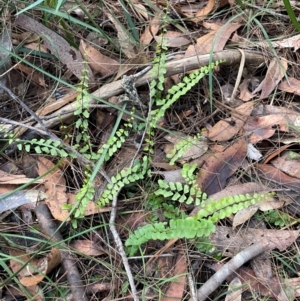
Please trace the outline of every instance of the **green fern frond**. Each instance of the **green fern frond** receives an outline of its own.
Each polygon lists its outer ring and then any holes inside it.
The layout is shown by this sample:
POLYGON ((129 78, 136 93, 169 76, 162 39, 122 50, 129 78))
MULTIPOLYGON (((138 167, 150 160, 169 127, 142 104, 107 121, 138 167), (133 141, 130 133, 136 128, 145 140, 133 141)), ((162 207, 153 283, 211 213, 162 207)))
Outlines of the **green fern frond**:
POLYGON ((58 156, 62 158, 66 158, 66 157, 70 156, 74 157, 74 154, 68 153, 62 148, 60 143, 59 141, 55 141, 48 139, 39 139, 33 138, 35 139, 23 141, 19 139, 18 140, 17 148, 20 150, 24 150, 29 153, 32 147, 38 155, 39 154, 46 154, 51 155, 56 157, 58 156))
POLYGON ((262 194, 258 194, 256 193, 252 195, 249 194, 230 196, 222 198, 219 200, 215 200, 207 199, 201 203, 202 209, 199 210, 197 214, 197 219, 201 219, 205 218, 211 220, 212 222, 216 222, 238 212, 240 210, 262 201, 273 195, 272 193, 262 194))
POLYGON ((186 76, 183 79, 179 84, 172 86, 172 88, 168 90, 168 93, 165 99, 157 99, 156 101, 157 105, 161 106, 159 109, 151 111, 151 126, 156 127, 157 122, 164 116, 167 109, 171 107, 171 105, 175 103, 180 97, 184 95, 194 86, 198 83, 201 78, 202 78, 212 70, 218 65, 224 61, 217 61, 213 62, 207 66, 201 67, 201 69, 197 70, 186 76))
POLYGON ((203 237, 208 236, 215 231, 215 225, 211 221, 207 220, 198 220, 193 217, 188 217, 184 219, 169 220, 171 221, 168 223, 164 222, 160 223, 150 224, 143 227, 138 228, 134 233, 129 236, 125 243, 128 253, 132 256, 138 249, 141 245, 151 240, 166 240, 180 238, 186 238, 191 239, 197 237, 203 237))
POLYGON ((143 156, 142 160, 136 160, 134 166, 130 168, 126 168, 122 170, 115 176, 111 178, 112 183, 107 184, 106 188, 103 192, 98 202, 98 206, 103 206, 112 201, 114 196, 118 194, 119 190, 124 187, 124 186, 142 179, 148 174, 149 170, 149 161, 147 156, 143 156))
POLYGON ((85 182, 81 189, 80 190, 76 195, 76 208, 74 212, 74 218, 76 219, 83 218, 85 215, 85 211, 89 201, 92 201, 94 197, 95 193, 95 189, 93 183, 89 180, 90 176, 90 172, 87 169, 85 177, 85 182))
POLYGON ((172 200, 173 201, 177 201, 181 203, 191 204, 193 203, 197 206, 198 204, 199 206, 202 199, 202 192, 198 187, 194 187, 187 184, 183 184, 179 182, 173 183, 175 182, 169 182, 167 183, 162 180, 158 180, 158 183, 160 187, 161 188, 154 192, 155 195, 161 195, 172 200))
POLYGON ((128 122, 129 123, 124 124, 124 128, 119 129, 114 136, 105 143, 98 152, 98 158, 106 149, 107 151, 104 160, 107 161, 120 149, 128 137, 129 135, 130 130, 132 127, 132 123, 128 122))
POLYGON ((193 137, 188 137, 175 144, 173 148, 166 156, 169 159, 171 159, 169 163, 170 165, 174 165, 176 161, 183 157, 184 153, 188 151, 195 143, 197 143, 201 136, 199 133, 198 135, 197 135, 193 137))

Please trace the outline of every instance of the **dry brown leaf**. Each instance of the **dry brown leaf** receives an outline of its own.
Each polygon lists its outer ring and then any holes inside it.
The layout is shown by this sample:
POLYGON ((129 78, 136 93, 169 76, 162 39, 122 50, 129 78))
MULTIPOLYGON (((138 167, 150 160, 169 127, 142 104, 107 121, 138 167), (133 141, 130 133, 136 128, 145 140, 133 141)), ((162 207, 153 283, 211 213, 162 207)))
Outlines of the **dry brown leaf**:
POLYGON ((21 63, 22 64, 19 64, 15 65, 14 69, 17 70, 18 70, 27 75, 29 75, 31 81, 42 87, 48 87, 44 79, 44 75, 40 74, 37 70, 35 70, 29 66, 27 66, 21 63))
POLYGON ((76 240, 71 243, 71 246, 79 252, 80 252, 88 256, 98 256, 106 253, 104 251, 98 244, 90 240, 76 240))
POLYGON ((289 132, 289 125, 285 115, 271 114, 273 115, 269 115, 260 117, 249 117, 244 127, 245 131, 250 134, 249 141, 250 143, 254 144, 265 139, 269 138, 274 135, 275 131, 278 130, 285 132, 289 132))
POLYGON ((117 32, 118 40, 119 44, 122 51, 127 57, 127 58, 131 59, 137 56, 138 54, 134 46, 134 44, 133 42, 128 35, 125 29, 121 24, 116 18, 116 17, 111 14, 107 11, 104 12, 115 27, 117 32))
POLYGON ((52 271, 55 267, 59 265, 61 261, 61 255, 60 250, 56 248, 52 248, 50 252, 46 255, 48 256, 39 259, 35 258, 34 259, 30 259, 31 256, 23 251, 15 248, 10 248, 10 254, 11 258, 10 262, 10 266, 13 272, 17 275, 19 279, 21 284, 27 287, 35 285, 41 282, 48 273, 52 271), (13 257, 17 257, 18 261, 13 259, 13 257), (27 261, 27 263, 24 267, 24 265, 27 261))
POLYGON ((80 51, 87 61, 92 70, 101 74, 101 76, 105 76, 113 73, 117 71, 119 67, 119 63, 115 60, 101 53, 96 49, 94 47, 87 45, 82 39, 80 42, 80 51))
MULTIPOLYGON (((193 145, 187 149, 177 161, 184 160, 182 161, 188 160, 195 159, 201 156, 206 152, 208 148, 207 139, 202 136, 198 139, 198 141, 193 142, 193 145)), ((172 153, 173 147, 174 144, 175 145, 183 141, 188 141, 188 139, 193 139, 193 138, 183 134, 179 132, 172 132, 170 135, 170 133, 164 136, 165 139, 173 144, 173 145, 166 145, 165 150, 166 154, 168 154, 172 153)))
POLYGON ((261 83, 252 93, 254 95, 260 91, 261 91, 261 94, 259 99, 262 99, 267 98, 270 94, 277 86, 284 76, 288 67, 288 64, 286 59, 282 58, 279 60, 278 58, 274 57, 271 61, 268 68, 267 73, 264 80, 261 83))
POLYGON ((43 157, 37 157, 38 174, 41 175, 48 174, 43 177, 45 181, 44 185, 46 193, 47 193, 48 197, 46 200, 46 202, 54 218, 60 221, 69 220, 69 213, 67 210, 63 210, 62 207, 63 205, 68 203, 68 197, 66 191, 66 182, 63 174, 61 170, 57 168, 55 170, 55 166, 51 161, 43 157), (50 169, 54 169, 51 173, 48 173, 50 169))
POLYGON ((234 109, 232 113, 232 117, 224 120, 221 120, 214 125, 209 131, 207 136, 210 140, 215 141, 226 141, 232 138, 236 135, 238 134, 238 133, 244 125, 251 113, 253 109, 253 104, 252 102, 248 102, 234 109))
POLYGON ((210 235, 210 240, 215 246, 218 251, 222 252, 223 256, 227 256, 231 257, 237 254, 242 250, 251 245, 259 242, 268 245, 268 250, 278 249, 282 252, 292 244, 296 240, 300 233, 300 230, 280 230, 258 229, 248 227, 244 229, 235 230, 231 227, 217 226, 216 231, 210 235))
POLYGON ((242 224, 249 220, 258 210, 258 207, 256 206, 249 206, 248 208, 244 208, 238 211, 235 215, 233 219, 233 223, 232 224, 234 230, 237 226, 242 224))
MULTIPOLYGON (((67 65, 67 66, 78 79, 81 79, 82 73, 83 63, 83 59, 79 51, 73 47, 68 44, 62 37, 55 32, 51 30, 37 21, 29 17, 24 14, 17 16, 14 24, 23 28, 34 32, 42 36, 44 41, 45 46, 50 50, 53 55, 57 56, 62 63, 67 65)), ((87 66, 88 73, 87 75, 91 83, 95 80, 92 72, 89 66, 87 66)))
POLYGON ((266 164, 256 164, 256 168, 259 175, 268 180, 270 182, 267 184, 273 184, 277 188, 288 188, 298 193, 300 189, 300 180, 296 178, 292 177, 288 175, 276 168, 270 165, 266 164))
POLYGON ((290 176, 300 179, 300 157, 298 153, 287 151, 285 151, 278 157, 271 161, 272 165, 273 165, 280 170, 284 172, 290 176))
MULTIPOLYGON (((298 50, 300 46, 300 34, 293 36, 279 41, 271 42, 271 45, 275 48, 294 48, 294 52, 298 50)), ((270 42, 266 43, 268 42, 263 41, 258 43, 259 46, 268 47, 270 42)))
POLYGON ((179 255, 175 264, 175 266, 172 279, 173 278, 174 279, 170 284, 166 292, 164 297, 161 299, 164 301, 168 301, 181 300, 185 291, 186 279, 187 268, 187 264, 185 255, 179 255))
POLYGON ((240 85, 239 86, 239 92, 240 90, 239 99, 240 99, 245 102, 250 100, 255 96, 249 91, 248 86, 251 81, 251 79, 244 79, 240 85))
POLYGON ((185 179, 182 176, 180 168, 175 170, 167 171, 158 171, 153 173, 155 174, 162 175, 164 178, 165 182, 169 183, 170 182, 176 182, 185 183, 185 179))
POLYGON ((278 87, 278 89, 279 89, 286 92, 295 94, 296 95, 300 95, 300 81, 294 78, 290 77, 289 76, 288 80, 285 80, 280 83, 278 87))
POLYGON ((213 48, 213 52, 217 52, 223 50, 228 40, 234 31, 236 31, 242 24, 229 23, 224 25, 217 30, 218 31, 213 31, 197 39, 196 48, 194 45, 190 45, 187 49, 185 55, 185 57, 189 57, 191 56, 210 53, 213 48))
POLYGON ((237 277, 235 277, 230 283, 228 287, 228 293, 226 294, 225 301, 241 301, 243 289, 241 280, 237 277))
POLYGON ((27 43, 31 43, 39 41, 39 35, 38 35, 35 33, 25 31, 25 32, 20 33, 14 32, 11 33, 12 38, 16 40, 17 40, 18 44, 21 43, 26 42, 26 46, 29 44, 27 43))
POLYGON ((211 154, 204 154, 203 159, 204 164, 201 167, 196 182, 201 189, 203 191, 209 195, 213 194, 222 190, 226 185, 227 179, 233 175, 236 169, 240 167, 247 154, 247 144, 244 138, 239 138, 235 143, 230 146, 223 152, 211 154))
POLYGON ((207 15, 216 10, 222 7, 227 5, 228 4, 228 0, 222 0, 218 1, 214 0, 209 0, 205 8, 202 9, 196 13, 196 17, 194 21, 197 22, 201 21, 202 20, 207 17, 207 15))
POLYGON ((177 48, 191 44, 191 40, 189 39, 187 35, 183 35, 182 33, 175 31, 168 31, 162 36, 164 37, 158 36, 154 36, 156 42, 161 44, 163 40, 163 42, 164 46, 169 47, 173 47, 177 48))
POLYGON ((25 45, 27 49, 28 47, 29 49, 41 52, 48 53, 47 49, 43 44, 39 43, 33 43, 35 42, 28 44, 25 45))
POLYGON ((115 80, 119 79, 122 76, 129 71, 143 66, 147 66, 148 64, 148 58, 146 54, 142 53, 141 53, 135 57, 135 58, 127 60, 127 61, 120 65, 118 72, 115 78, 115 80))
MULTIPOLYGON (((33 178, 28 178, 24 175, 15 175, 7 173, 1 170, 0 171, 0 185, 3 184, 25 184, 30 182, 34 180, 33 178)), ((33 183, 44 183, 44 180, 42 179, 38 179, 40 180, 37 180, 33 183)))
POLYGON ((156 34, 157 34, 162 23, 162 19, 160 15, 156 15, 150 22, 150 23, 145 29, 140 38, 140 41, 142 49, 149 46, 149 45, 156 34))

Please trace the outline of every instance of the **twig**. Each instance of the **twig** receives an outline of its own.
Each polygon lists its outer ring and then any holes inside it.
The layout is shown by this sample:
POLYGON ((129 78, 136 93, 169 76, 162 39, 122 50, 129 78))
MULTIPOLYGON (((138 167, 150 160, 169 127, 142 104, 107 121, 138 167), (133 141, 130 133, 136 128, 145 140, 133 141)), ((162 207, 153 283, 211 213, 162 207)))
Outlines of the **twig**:
MULTIPOLYGON (((211 60, 226 60, 225 65, 230 65, 235 64, 241 61, 241 53, 237 50, 226 50, 220 52, 214 53, 211 58, 210 54, 185 58, 171 61, 166 63, 166 67, 167 71, 166 76, 170 76, 175 74, 184 73, 193 70, 198 69, 199 67, 207 65, 211 60)), ((91 94, 90 104, 100 103, 94 97, 105 100, 112 96, 121 94, 124 90, 121 83, 121 80, 119 80, 105 85, 91 94)), ((53 114, 43 118, 44 124, 47 128, 51 128, 72 117, 76 108, 74 103, 70 103, 53 114)), ((254 64, 259 64, 265 61, 264 57, 261 53, 245 51, 245 60, 254 64)), ((142 76, 136 79, 135 86, 138 87, 145 84, 151 80, 153 76, 151 70, 142 76)), ((40 128, 39 123, 35 127, 40 128)))
POLYGON ((239 68, 238 73, 235 84, 232 94, 230 98, 230 99, 231 104, 234 100, 236 96, 237 91, 241 80, 244 67, 245 63, 245 54, 243 50, 239 49, 238 50, 240 51, 241 55, 241 59, 239 68))
MULTIPOLYGON (((81 301, 89 301, 85 294, 85 290, 81 280, 79 272, 77 268, 74 260, 70 258, 68 251, 62 249, 61 252, 62 260, 62 264, 67 275, 67 278, 71 288, 72 295, 74 300, 81 301)), ((65 247, 62 236, 58 230, 53 218, 46 204, 40 204, 36 206, 35 211, 40 225, 43 231, 52 241, 56 242, 60 242, 61 246, 65 247)))
POLYGON ((14 100, 26 110, 33 118, 41 127, 45 132, 50 133, 47 127, 46 128, 44 124, 42 121, 27 105, 22 101, 8 88, 0 81, 0 87, 14 100))
POLYGON ((195 286, 194 280, 193 279, 191 273, 188 273, 187 277, 189 285, 191 298, 189 299, 192 301, 197 301, 195 286))
MULTIPOLYGON (((225 281, 227 277, 244 264, 251 259, 255 257, 263 252, 269 248, 267 244, 258 243, 248 247, 236 255, 218 271, 204 284, 201 287, 197 292, 197 301, 203 301, 225 281)), ((191 297, 188 301, 194 301, 191 297)))
MULTIPOLYGON (((62 146, 69 152, 74 154, 76 156, 77 160, 81 162, 84 166, 84 167, 88 164, 94 167, 94 163, 86 158, 81 154, 69 145, 67 144, 49 131, 47 130, 46 132, 38 128, 27 125, 23 123, 18 122, 4 118, 0 117, 0 122, 4 122, 3 123, 15 125, 20 127, 24 127, 33 131, 43 136, 45 136, 53 140, 54 141, 59 141, 62 146)), ((99 172, 108 182, 109 178, 107 175, 103 170, 99 170, 99 172)))
POLYGON ((123 245, 115 226, 115 222, 117 211, 117 202, 118 194, 116 194, 113 199, 112 204, 112 208, 109 222, 109 226, 111 231, 117 248, 122 260, 127 275, 131 290, 132 296, 134 301, 139 301, 136 288, 133 277, 128 261, 128 259, 124 250, 123 245))

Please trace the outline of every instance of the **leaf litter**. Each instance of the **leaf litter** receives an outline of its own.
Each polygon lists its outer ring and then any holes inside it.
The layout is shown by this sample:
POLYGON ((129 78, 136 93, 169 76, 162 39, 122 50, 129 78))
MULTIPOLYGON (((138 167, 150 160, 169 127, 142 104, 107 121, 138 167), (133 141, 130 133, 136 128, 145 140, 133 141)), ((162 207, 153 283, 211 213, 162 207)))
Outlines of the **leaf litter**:
MULTIPOLYGON (((299 296, 297 270, 285 270, 285 277, 277 273, 281 261, 297 260, 299 207, 299 133, 300 118, 298 105, 300 72, 297 63, 298 37, 284 20, 280 26, 286 26, 284 33, 276 24, 276 34, 268 26, 269 20, 262 15, 260 22, 266 22, 264 36, 258 26, 249 33, 244 18, 232 18, 241 7, 234 1, 215 1, 170 3, 168 24, 163 28, 164 1, 135 1, 131 3, 111 2, 102 11, 93 3, 88 8, 84 0, 79 4, 86 8, 77 11, 78 24, 48 21, 44 10, 44 23, 33 15, 20 14, 12 23, 18 27, 18 33, 5 30, 1 36, 2 44, 10 51, 19 42, 27 49, 21 62, 11 58, 7 51, 1 51, 1 60, 6 60, 1 69, 1 83, 7 86, 6 79, 17 86, 17 80, 9 80, 13 72, 19 72, 19 79, 27 83, 27 90, 17 93, 62 141, 73 144, 74 127, 73 104, 79 94, 74 90, 82 75, 83 59, 87 60, 88 80, 98 96, 101 84, 113 96, 122 92, 117 87, 117 79, 124 75, 134 74, 139 69, 152 63, 156 44, 162 41, 170 48, 166 51, 188 66, 190 58, 196 54, 200 57, 216 52, 218 56, 234 47, 242 49, 249 58, 254 50, 264 57, 260 66, 247 59, 238 82, 238 95, 231 104, 219 101, 231 97, 240 72, 236 64, 221 65, 213 73, 213 87, 205 77, 196 88, 185 95, 167 112, 155 145, 155 153, 152 165, 153 177, 162 177, 167 182, 183 182, 182 169, 183 163, 196 164, 196 184, 213 200, 239 195, 276 192, 261 203, 240 211, 226 220, 209 238, 215 249, 208 256, 217 263, 218 254, 223 259, 235 256, 256 244, 263 244, 263 252, 246 266, 242 266, 227 278, 227 300, 238 300, 246 294, 254 292, 262 297, 272 297, 278 300, 292 300, 299 296), (89 44, 87 37, 91 32, 89 9, 103 21, 97 31, 103 33, 104 42, 100 46, 89 44), (201 136, 172 166, 168 155, 177 145, 194 137, 200 132, 201 136), (274 226, 268 218, 269 210, 290 216, 290 222, 284 227, 274 226), (61 93, 58 88, 67 84, 70 88, 61 93), (74 36, 72 41, 66 30, 68 25, 74 36), (51 116, 57 119, 53 124, 45 121, 51 116), (84 21, 88 25, 84 29, 77 25, 84 21), (227 98, 223 87, 231 87, 227 98), (277 249, 280 253, 280 260, 273 255, 277 249), (265 214, 265 219, 257 223, 258 217, 265 214), (228 13, 220 18, 218 14, 224 10, 228 13), (276 40, 266 40, 265 33, 276 40), (114 41, 114 45, 108 42, 107 35, 114 41), (288 32, 292 36, 283 38, 288 32), (133 33, 139 33, 138 40, 133 33), (272 257, 274 266, 269 264, 272 257)), ((64 248, 76 255, 86 279, 95 279, 95 275, 104 275, 103 280, 85 281, 83 285, 94 301, 111 297, 132 299, 120 258, 115 252, 107 226, 111 205, 100 208, 93 197, 89 200, 81 225, 82 233, 71 238, 70 215, 65 205, 78 206, 76 195, 83 181, 82 164, 70 158, 61 160, 47 155, 33 155, 35 175, 29 175, 27 170, 20 167, 28 159, 15 152, 3 156, 0 185, 2 222, 12 226, 16 234, 32 241, 36 239, 35 232, 39 232, 37 240, 46 246, 47 251, 36 253, 35 248, 23 248, 20 243, 4 239, 6 245, 0 251, 9 252, 11 259, 7 266, 22 285, 30 287, 28 291, 33 300, 42 300, 49 293, 44 284, 53 277, 51 270, 59 272, 62 251, 46 243, 40 231, 30 227, 38 224, 33 217, 38 204, 46 204, 54 220, 61 223, 54 226, 57 232, 63 232, 64 248), (5 170, 4 163, 16 160, 16 170, 5 170), (16 189, 21 189, 10 196, 3 195, 16 189), (67 234, 62 231, 63 224, 67 225, 67 234), (100 266, 99 257, 106 263, 100 266)), ((157 299, 160 294, 165 301, 196 297, 195 283, 205 283, 215 268, 197 247, 197 243, 176 239, 168 242, 151 241, 142 247, 142 256, 130 259, 135 279, 142 294, 148 298, 157 299), (144 267, 146 279, 138 280, 144 267), (154 279, 165 279, 161 285, 154 279), (209 266, 210 274, 203 268, 209 266)), ((149 212, 146 203, 151 201, 155 180, 146 183, 141 182, 138 187, 123 188, 119 196, 117 226, 124 243, 130 232, 156 219, 162 222, 167 220, 163 201, 155 204, 149 212)), ((115 121, 113 109, 107 109, 97 102, 90 117, 89 129, 93 136, 94 146, 100 148, 111 132, 115 121)), ((16 135, 25 139, 26 130, 21 123, 37 128, 31 114, 9 102, 0 94, 3 117, 17 122, 20 127, 15 129, 16 135)), ((125 145, 104 169, 111 177, 130 163, 137 153, 132 147, 139 140, 130 136, 125 145)), ((180 212, 194 216, 200 207, 175 204, 180 212)), ((138 85, 139 96, 149 102, 149 85, 138 85)), ((105 185, 105 178, 97 176, 94 184, 99 195, 105 185)), ((166 87, 182 76, 173 70, 168 70, 174 76, 165 80, 166 87)), ((72 280, 68 279, 73 297, 78 293, 72 280)), ((219 297, 223 289, 216 289, 210 297, 219 297)), ((72 17, 57 7, 61 17, 72 17)), ((4 237, 9 237, 7 227, 3 227, 4 237)), ((4 293, 8 297, 9 291, 5 282, 4 293)), ((15 291, 13 297, 26 294, 15 291)), ((278 20, 271 13, 275 25, 278 20)), ((6 120, 1 120, 4 126, 8 125, 6 120)))

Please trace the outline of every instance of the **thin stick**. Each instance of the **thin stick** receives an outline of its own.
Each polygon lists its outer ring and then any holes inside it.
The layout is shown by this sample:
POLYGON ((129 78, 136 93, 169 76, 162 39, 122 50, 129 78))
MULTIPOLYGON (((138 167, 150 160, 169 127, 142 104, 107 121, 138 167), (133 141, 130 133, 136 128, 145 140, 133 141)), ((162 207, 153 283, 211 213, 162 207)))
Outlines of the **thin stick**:
MULTIPOLYGON (((260 254, 268 249, 268 244, 257 243, 248 247, 236 255, 218 271, 203 285, 201 287, 197 292, 197 301, 203 301, 225 281, 228 276, 229 276, 236 270, 248 261, 253 258, 260 254)), ((191 297, 188 301, 194 301, 191 297)))
MULTIPOLYGON (((76 265, 75 260, 71 259, 68 251, 62 249, 61 252, 62 260, 62 264, 67 275, 67 278, 71 288, 72 295, 74 300, 83 301, 89 301, 85 294, 85 289, 82 283, 79 272, 76 265)), ((63 238, 58 230, 53 218, 46 204, 40 204, 36 206, 35 211, 40 225, 43 231, 51 240, 55 242, 60 242, 61 247, 65 247, 65 244, 63 242, 63 238)))

